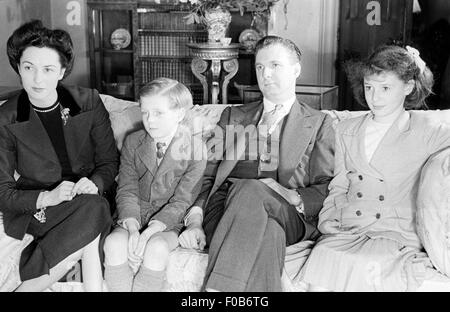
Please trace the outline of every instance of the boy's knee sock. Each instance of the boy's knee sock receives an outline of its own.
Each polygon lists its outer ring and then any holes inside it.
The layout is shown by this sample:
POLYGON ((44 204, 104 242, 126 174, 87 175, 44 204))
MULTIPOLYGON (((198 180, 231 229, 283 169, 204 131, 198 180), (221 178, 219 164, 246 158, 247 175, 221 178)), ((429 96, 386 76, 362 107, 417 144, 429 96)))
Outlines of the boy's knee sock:
POLYGON ((155 271, 147 268, 142 264, 139 270, 135 277, 132 289, 133 292, 161 292, 165 278, 165 270, 161 271, 155 271))
POLYGON ((105 270, 104 275, 106 284, 109 292, 130 292, 132 288, 133 278, 133 273, 127 262, 120 265, 113 266, 105 265, 105 270))

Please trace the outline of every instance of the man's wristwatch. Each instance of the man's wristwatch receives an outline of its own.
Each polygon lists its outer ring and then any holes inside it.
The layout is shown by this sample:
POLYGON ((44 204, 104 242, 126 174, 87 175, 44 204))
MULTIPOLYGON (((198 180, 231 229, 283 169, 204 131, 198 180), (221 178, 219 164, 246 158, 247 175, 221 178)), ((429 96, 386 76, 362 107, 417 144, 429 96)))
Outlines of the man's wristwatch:
POLYGON ((298 190, 299 189, 295 189, 296 192, 299 199, 299 204, 295 206, 295 208, 297 211, 299 213, 303 215, 304 215, 304 203, 302 199, 301 195, 298 190))

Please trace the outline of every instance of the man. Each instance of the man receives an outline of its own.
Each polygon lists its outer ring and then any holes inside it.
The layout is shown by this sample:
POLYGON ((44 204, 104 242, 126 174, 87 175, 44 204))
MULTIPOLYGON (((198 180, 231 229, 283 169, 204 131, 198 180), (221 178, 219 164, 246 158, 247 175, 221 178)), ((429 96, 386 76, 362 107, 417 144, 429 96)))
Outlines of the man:
POLYGON ((297 101, 295 91, 296 81, 301 72, 301 53, 292 41, 274 36, 267 36, 258 42, 255 49, 255 63, 258 84, 263 96, 262 101, 224 109, 213 136, 208 142, 209 162, 206 170, 201 194, 185 219, 186 229, 179 238, 182 247, 202 249, 205 245, 209 246, 209 259, 204 286, 207 291, 281 291, 281 273, 284 265, 285 247, 306 239, 314 239, 318 233, 315 227, 319 211, 327 194, 327 188, 333 174, 334 150, 334 134, 330 117, 297 101), (213 155, 222 155, 222 159, 214 159, 213 155), (258 150, 253 148, 256 139, 258 150), (222 146, 225 152, 220 152, 222 146))

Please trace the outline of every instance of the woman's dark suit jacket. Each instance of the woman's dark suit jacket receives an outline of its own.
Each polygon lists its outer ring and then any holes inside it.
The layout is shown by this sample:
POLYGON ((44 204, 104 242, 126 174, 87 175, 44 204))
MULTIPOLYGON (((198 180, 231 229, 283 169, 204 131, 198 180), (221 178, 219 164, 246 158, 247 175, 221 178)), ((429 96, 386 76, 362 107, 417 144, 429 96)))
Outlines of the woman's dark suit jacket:
MULTIPOLYGON (((17 239, 22 239, 25 234, 30 221, 36 211, 36 203, 39 193, 44 190, 50 190, 57 186, 62 180, 62 169, 49 137, 38 116, 30 106, 27 93, 23 91, 0 106, 0 210, 3 214, 4 228, 7 235, 17 239), (20 176, 17 181, 14 177, 15 170, 20 176)), ((93 181, 101 194, 112 186, 118 171, 118 154, 111 127, 109 116, 96 90, 77 87, 61 86, 57 88, 59 98, 62 108, 70 108, 69 117, 63 128, 67 151, 73 173, 80 177, 86 177, 93 181)))

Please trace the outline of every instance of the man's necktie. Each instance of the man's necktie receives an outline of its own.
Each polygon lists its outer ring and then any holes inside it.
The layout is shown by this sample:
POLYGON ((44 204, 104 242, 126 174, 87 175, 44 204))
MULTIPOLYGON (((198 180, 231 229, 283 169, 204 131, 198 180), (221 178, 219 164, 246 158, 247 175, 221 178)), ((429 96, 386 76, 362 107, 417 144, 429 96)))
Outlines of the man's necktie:
POLYGON ((164 148, 166 145, 166 144, 161 142, 157 142, 156 144, 157 150, 157 157, 158 159, 162 159, 164 155, 164 148))
POLYGON ((280 112, 283 105, 279 104, 277 104, 273 110, 263 113, 259 125, 263 125, 267 126, 268 131, 274 125, 277 120, 279 116, 279 112, 280 112))

